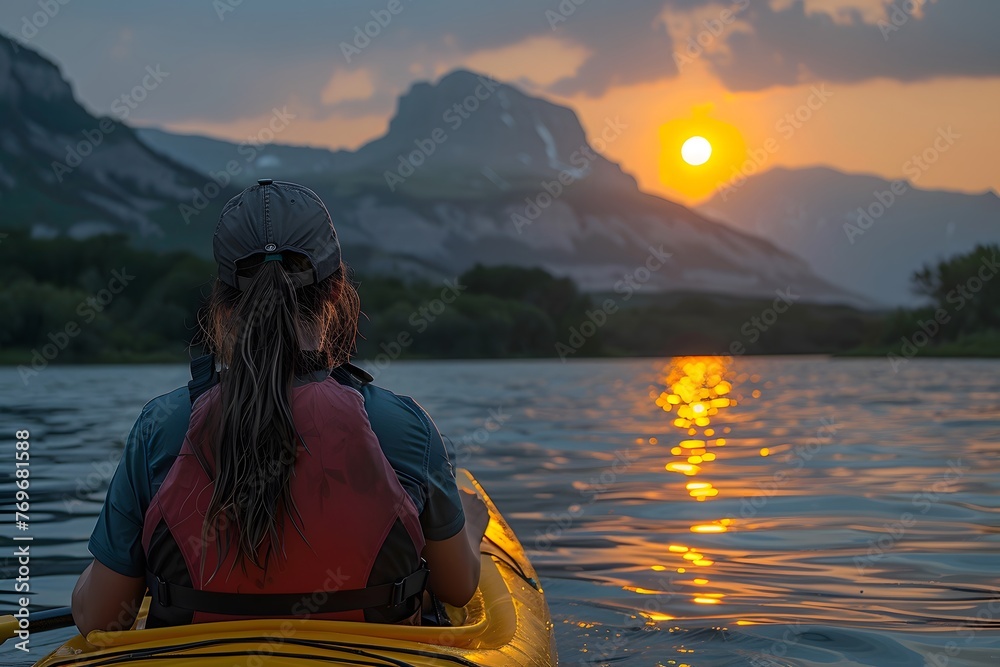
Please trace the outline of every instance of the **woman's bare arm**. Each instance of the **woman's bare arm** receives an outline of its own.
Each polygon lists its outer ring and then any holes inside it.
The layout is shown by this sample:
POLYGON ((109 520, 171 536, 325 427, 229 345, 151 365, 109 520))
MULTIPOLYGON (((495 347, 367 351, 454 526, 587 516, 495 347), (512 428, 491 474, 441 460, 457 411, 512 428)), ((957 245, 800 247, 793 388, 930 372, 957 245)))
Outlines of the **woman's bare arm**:
POLYGON ((454 537, 439 541, 427 541, 424 551, 424 556, 430 569, 429 588, 442 601, 457 607, 466 605, 474 594, 478 586, 480 574, 480 543, 489 522, 488 510, 482 500, 473 494, 462 491, 461 496, 466 518, 465 526, 454 537))
POLYGON ((72 593, 72 614, 77 627, 85 637, 92 630, 120 631, 129 629, 134 621, 142 601, 146 588, 145 580, 141 577, 128 577, 111 570, 95 559, 81 575, 72 593))

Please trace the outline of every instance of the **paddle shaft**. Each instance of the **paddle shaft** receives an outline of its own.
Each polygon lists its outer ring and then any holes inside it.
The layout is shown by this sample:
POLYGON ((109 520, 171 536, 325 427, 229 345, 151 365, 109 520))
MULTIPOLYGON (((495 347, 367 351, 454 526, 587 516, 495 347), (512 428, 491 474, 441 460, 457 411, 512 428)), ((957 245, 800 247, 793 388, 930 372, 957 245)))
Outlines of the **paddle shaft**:
MULTIPOLYGON (((68 627, 74 624, 70 607, 60 607, 32 613, 29 618, 30 624, 27 629, 31 632, 41 632, 49 630, 68 627)), ((18 619, 12 615, 0 616, 0 645, 15 636, 20 628, 18 619)))

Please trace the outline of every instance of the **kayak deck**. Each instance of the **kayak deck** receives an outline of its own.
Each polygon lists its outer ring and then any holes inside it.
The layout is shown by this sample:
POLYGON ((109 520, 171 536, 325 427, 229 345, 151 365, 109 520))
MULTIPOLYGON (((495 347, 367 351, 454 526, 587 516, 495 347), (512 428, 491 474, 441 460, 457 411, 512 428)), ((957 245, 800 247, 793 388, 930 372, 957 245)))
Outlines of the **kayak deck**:
POLYGON ((482 549, 482 571, 479 588, 465 608, 447 608, 455 627, 428 627, 303 619, 257 619, 144 629, 148 597, 132 630, 121 632, 91 632, 86 639, 78 635, 37 663, 36 667, 75 665, 94 667, 123 664, 223 666, 244 665, 251 667, 304 664, 421 666, 438 665, 541 667, 556 664, 553 628, 541 587, 519 541, 470 472, 459 471, 459 487, 478 493, 486 502, 491 518, 482 549))

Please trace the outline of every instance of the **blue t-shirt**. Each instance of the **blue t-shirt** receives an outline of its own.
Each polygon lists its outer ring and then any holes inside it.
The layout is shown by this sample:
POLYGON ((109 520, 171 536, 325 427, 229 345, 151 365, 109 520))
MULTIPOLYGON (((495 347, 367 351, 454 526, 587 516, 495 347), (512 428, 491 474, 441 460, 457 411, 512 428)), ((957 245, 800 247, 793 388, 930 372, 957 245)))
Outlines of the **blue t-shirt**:
MULTIPOLYGON (((96 559, 111 570, 129 577, 144 576, 145 558, 142 547, 142 535, 145 513, 182 446, 191 413, 190 393, 186 386, 152 400, 144 406, 127 439, 120 463, 111 481, 105 502, 89 542, 89 549, 96 559)), ((441 435, 427 414, 414 400, 368 383, 355 382, 338 368, 333 376, 356 388, 363 396, 371 426, 387 459, 417 508, 425 538, 434 541, 447 539, 460 532, 465 520, 454 471, 441 435)))

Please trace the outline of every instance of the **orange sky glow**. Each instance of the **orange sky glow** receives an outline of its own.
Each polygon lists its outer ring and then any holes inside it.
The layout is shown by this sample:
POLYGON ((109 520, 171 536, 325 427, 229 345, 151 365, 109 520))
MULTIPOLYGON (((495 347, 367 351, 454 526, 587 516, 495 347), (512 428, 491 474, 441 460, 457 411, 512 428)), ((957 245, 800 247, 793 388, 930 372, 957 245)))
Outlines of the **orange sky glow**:
MULTIPOLYGON (((638 180, 641 188, 689 205, 701 203, 741 171, 824 165, 848 172, 872 173, 890 179, 904 178, 904 163, 932 145, 939 130, 950 128, 960 139, 929 169, 921 174, 917 186, 975 193, 1000 188, 1000 173, 994 157, 1000 153, 1000 133, 996 128, 996 109, 1000 107, 1000 78, 943 78, 907 83, 881 78, 855 83, 813 82, 749 92, 729 92, 698 54, 682 63, 679 75, 648 83, 612 86, 602 96, 559 97, 543 91, 544 87, 575 72, 587 55, 587 50, 554 37, 531 37, 519 43, 409 66, 414 80, 434 79, 459 66, 484 72, 575 109, 590 137, 610 119, 619 118, 628 127, 604 152, 638 180), (691 168, 680 160, 680 144, 700 131, 712 134, 713 156, 704 166, 691 168)), ((394 108, 375 114, 347 118, 318 109, 298 120, 278 142, 353 149, 383 134, 394 108)), ((368 97, 376 84, 363 66, 346 75, 335 72, 323 94, 324 103, 368 97)), ((250 117, 224 123, 186 122, 167 124, 168 129, 241 140, 261 126, 262 118, 250 117)), ((681 14, 665 12, 662 17, 677 44, 683 44, 702 22, 719 13, 715 8, 681 14)), ((862 9, 867 19, 876 18, 878 3, 865 0, 813 0, 805 5, 810 11, 851 6, 862 9)))

